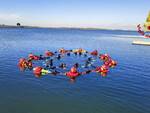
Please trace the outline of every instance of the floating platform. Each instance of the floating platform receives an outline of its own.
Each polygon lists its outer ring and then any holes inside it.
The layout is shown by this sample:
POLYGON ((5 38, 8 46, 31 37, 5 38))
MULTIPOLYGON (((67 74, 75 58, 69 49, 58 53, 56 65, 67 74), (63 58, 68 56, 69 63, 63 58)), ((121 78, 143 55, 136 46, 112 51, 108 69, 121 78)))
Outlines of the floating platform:
POLYGON ((132 44, 135 45, 141 45, 150 46, 150 41, 133 41, 132 44))

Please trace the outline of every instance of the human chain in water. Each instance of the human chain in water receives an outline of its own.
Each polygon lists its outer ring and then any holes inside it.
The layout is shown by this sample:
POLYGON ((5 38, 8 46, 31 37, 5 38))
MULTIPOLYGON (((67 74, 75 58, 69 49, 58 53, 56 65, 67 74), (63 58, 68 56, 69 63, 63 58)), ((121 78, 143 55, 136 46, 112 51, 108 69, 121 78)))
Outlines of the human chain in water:
POLYGON ((30 53, 26 59, 24 58, 20 58, 19 61, 18 65, 21 71, 29 70, 33 71, 34 75, 37 77, 41 77, 45 75, 55 75, 53 76, 59 75, 63 75, 68 77, 72 81, 74 81, 77 77, 91 73, 97 73, 101 75, 103 77, 107 76, 109 70, 117 65, 117 62, 111 58, 108 54, 100 54, 97 49, 91 52, 90 52, 81 48, 77 49, 67 50, 63 48, 60 48, 60 49, 54 52, 47 50, 44 55, 37 55, 30 53), (37 64, 38 62, 43 65, 35 65, 35 63, 37 64))

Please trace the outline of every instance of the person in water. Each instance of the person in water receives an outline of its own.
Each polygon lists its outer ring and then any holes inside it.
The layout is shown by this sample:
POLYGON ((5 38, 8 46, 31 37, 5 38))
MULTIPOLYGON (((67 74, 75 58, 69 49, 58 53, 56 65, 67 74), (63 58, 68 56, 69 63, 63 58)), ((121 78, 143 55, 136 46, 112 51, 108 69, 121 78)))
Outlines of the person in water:
POLYGON ((31 52, 28 56, 28 59, 33 60, 39 60, 41 58, 39 56, 35 55, 34 56, 31 52))
POLYGON ((96 50, 95 50, 90 53, 90 54, 94 56, 97 56, 98 55, 98 51, 96 50))
POLYGON ((80 52, 79 55, 80 56, 83 54, 80 52))
POLYGON ((74 81, 80 74, 77 70, 77 68, 73 67, 72 67, 69 72, 66 73, 66 76, 70 78, 71 81, 74 81))
POLYGON ((59 60, 61 59, 61 54, 58 54, 57 58, 56 56, 57 60, 59 60))
POLYGON ((50 59, 50 67, 54 66, 53 65, 53 59, 50 59))
POLYGON ((95 72, 100 73, 104 78, 106 76, 109 70, 108 71, 108 66, 104 65, 96 67, 95 71, 94 69, 95 72))
POLYGON ((65 48, 60 48, 59 51, 59 53, 64 54, 68 52, 68 50, 63 49, 65 48))
POLYGON ((75 56, 77 56, 77 52, 74 52, 75 56))
POLYGON ((85 64, 81 67, 87 68, 92 66, 92 61, 93 61, 92 57, 89 57, 85 62, 85 64))
POLYGON ((72 50, 73 53, 75 53, 75 52, 79 54, 80 52, 80 54, 84 53, 88 52, 87 51, 81 48, 77 49, 72 50))
POLYGON ((84 57, 87 57, 87 54, 84 54, 84 57))
POLYGON ((64 74, 68 77, 69 77, 71 81, 75 81, 75 79, 81 75, 84 75, 89 73, 93 71, 89 70, 88 70, 84 72, 78 72, 77 68, 73 66, 70 70, 70 71, 64 74))
POLYGON ((92 57, 89 57, 88 60, 90 62, 93 60, 92 57))
POLYGON ((46 59, 46 66, 47 68, 50 67, 50 60, 46 59))
POLYGON ((33 65, 32 61, 27 61, 27 65, 28 69, 32 70, 33 69, 33 65))
POLYGON ((54 56, 54 53, 48 50, 45 52, 45 56, 47 57, 51 57, 54 56))
POLYGON ((53 61, 55 60, 51 59, 47 61, 46 66, 47 67, 51 69, 56 69, 56 66, 54 66, 53 61))
POLYGON ((67 56, 70 56, 70 52, 69 53, 68 51, 67 56))
POLYGON ((39 58, 39 60, 44 60, 46 58, 42 55, 40 55, 39 58))
POLYGON ((23 58, 22 57, 19 61, 18 65, 20 69, 21 71, 22 69, 22 71, 26 69, 26 68, 31 69, 33 68, 33 65, 31 60, 27 60, 23 58))
POLYGON ((112 58, 107 54, 100 54, 99 58, 104 61, 104 62, 109 60, 110 59, 112 58))
POLYGON ((114 60, 110 59, 108 60, 103 63, 107 66, 112 68, 116 66, 117 64, 118 63, 114 60))
POLYGON ((39 66, 38 66, 34 68, 33 67, 33 72, 36 77, 41 77, 41 76, 50 74, 52 75, 56 75, 60 72, 55 71, 57 70, 52 71, 45 69, 39 66))
POLYGON ((87 68, 91 66, 92 65, 90 61, 86 61, 84 67, 87 68))
POLYGON ((64 63, 62 63, 59 67, 59 68, 66 69, 67 65, 64 63))
POLYGON ((76 68, 80 67, 79 66, 79 63, 75 63, 74 66, 76 68))

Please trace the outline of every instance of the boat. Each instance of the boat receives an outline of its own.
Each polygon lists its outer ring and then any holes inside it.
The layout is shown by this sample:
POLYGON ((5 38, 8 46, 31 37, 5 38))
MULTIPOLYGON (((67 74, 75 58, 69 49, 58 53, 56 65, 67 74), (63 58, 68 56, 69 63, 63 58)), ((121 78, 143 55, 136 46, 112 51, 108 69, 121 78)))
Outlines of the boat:
POLYGON ((145 23, 144 24, 144 31, 149 32, 150 30, 150 11, 149 13, 145 23))
POLYGON ((150 46, 150 39, 149 41, 150 37, 150 11, 149 13, 143 26, 143 27, 140 26, 140 24, 137 26, 138 30, 138 31, 146 40, 147 41, 142 40, 134 41, 131 43, 134 45, 141 45, 150 46), (141 27, 142 28, 144 29, 142 31, 141 27))

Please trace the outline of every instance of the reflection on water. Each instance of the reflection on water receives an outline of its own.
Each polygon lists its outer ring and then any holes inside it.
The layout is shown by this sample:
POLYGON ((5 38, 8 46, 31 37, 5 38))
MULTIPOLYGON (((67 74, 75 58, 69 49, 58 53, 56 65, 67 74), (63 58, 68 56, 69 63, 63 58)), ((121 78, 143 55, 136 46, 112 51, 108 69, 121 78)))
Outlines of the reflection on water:
POLYGON ((62 29, 0 29, 0 91, 1 89, 0 98, 0 112, 5 113, 42 113, 40 112, 49 113, 77 113, 75 112, 84 113, 150 113, 150 79, 149 75, 150 69, 150 51, 149 47, 141 46, 131 45, 131 42, 136 39, 137 41, 141 37, 134 37, 138 35, 136 32, 119 31, 97 30, 84 30, 62 29), (31 71, 24 72, 20 72, 17 66, 18 59, 21 57, 26 57, 30 52, 34 53, 41 54, 47 49, 51 50, 55 50, 61 47, 68 49, 77 48, 81 47, 89 51, 97 49, 102 53, 108 53, 115 59, 120 63, 116 68, 111 70, 107 78, 103 78, 96 74, 90 74, 86 76, 79 77, 75 83, 70 83, 67 77, 59 76, 46 76, 39 79, 35 78, 31 71))

